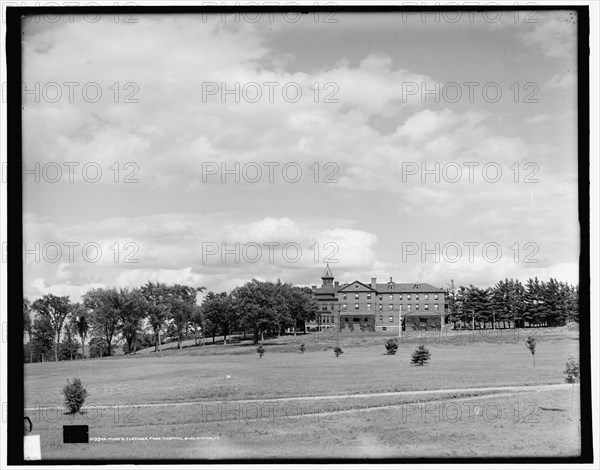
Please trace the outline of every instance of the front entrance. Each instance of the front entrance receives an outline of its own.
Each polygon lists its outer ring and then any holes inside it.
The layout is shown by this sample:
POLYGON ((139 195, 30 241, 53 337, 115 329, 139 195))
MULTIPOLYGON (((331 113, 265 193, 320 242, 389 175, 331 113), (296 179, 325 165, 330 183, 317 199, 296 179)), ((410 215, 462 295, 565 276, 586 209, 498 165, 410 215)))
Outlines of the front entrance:
POLYGON ((341 332, 375 332, 375 315, 353 314, 355 315, 340 315, 340 321, 339 323, 341 332))

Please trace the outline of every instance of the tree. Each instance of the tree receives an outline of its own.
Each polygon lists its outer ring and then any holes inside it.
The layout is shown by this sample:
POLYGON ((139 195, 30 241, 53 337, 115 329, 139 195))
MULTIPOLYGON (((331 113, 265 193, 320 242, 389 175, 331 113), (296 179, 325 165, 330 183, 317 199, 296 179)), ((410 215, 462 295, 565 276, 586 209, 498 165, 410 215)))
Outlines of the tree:
POLYGON ((121 333, 125 341, 124 350, 129 354, 135 354, 137 346, 138 337, 141 332, 142 322, 146 314, 148 305, 146 300, 139 289, 134 289, 130 291, 127 289, 120 289, 118 297, 121 327, 121 333))
POLYGON ((386 341, 385 346, 388 355, 395 355, 397 351, 398 347, 398 343, 397 338, 390 338, 386 341))
POLYGON ((31 304, 29 300, 24 297, 23 300, 23 334, 24 338, 26 333, 27 335, 28 343, 27 347, 24 347, 24 353, 29 356, 29 362, 31 363, 33 360, 32 334, 31 304))
POLYGON ((62 331, 65 320, 70 311, 70 302, 68 296, 62 297, 57 297, 52 294, 48 294, 37 300, 32 304, 32 309, 39 313, 40 315, 45 316, 49 319, 52 326, 54 337, 54 357, 55 361, 58 361, 58 355, 59 345, 61 341, 62 331))
POLYGON ((112 356, 112 345, 113 339, 118 332, 121 325, 121 299, 118 291, 114 288, 111 289, 99 288, 88 291, 83 297, 84 306, 89 310, 89 322, 95 332, 105 340, 107 349, 107 356, 112 356))
POLYGON ((305 326, 305 322, 312 320, 316 318, 319 307, 318 303, 314 297, 310 288, 296 286, 292 286, 288 284, 284 284, 283 293, 288 304, 289 319, 288 323, 293 329, 294 336, 297 329, 304 332, 305 326))
POLYGON ((411 364, 416 365, 422 366, 430 360, 431 355, 428 349, 424 345, 420 345, 412 354, 411 359, 411 364))
POLYGON ((263 345, 259 345, 256 350, 259 355, 259 359, 260 357, 261 359, 265 352, 263 345))
POLYGON ((59 360, 73 360, 74 356, 76 358, 78 354, 79 344, 76 340, 77 332, 73 325, 70 321, 66 326, 64 330, 64 336, 59 348, 59 360))
POLYGON ((237 321, 237 311, 234 307, 230 297, 224 292, 217 294, 209 292, 204 299, 202 305, 202 310, 208 331, 212 334, 214 343, 215 334, 223 334, 224 338, 224 343, 226 345, 227 335, 231 333, 231 329, 237 321))
POLYGON ((448 319, 456 325, 456 323, 459 319, 460 308, 457 290, 455 283, 453 279, 451 279, 450 283, 447 283, 446 296, 448 304, 448 319))
POLYGON ((83 358, 85 358, 85 340, 86 340, 89 328, 88 319, 88 314, 85 307, 80 303, 74 303, 71 309, 71 320, 72 327, 77 333, 81 339, 82 353, 83 358))
POLYGON ((201 306, 197 305, 194 305, 190 321, 194 331, 194 335, 195 345, 198 346, 198 330, 200 330, 204 338, 205 324, 204 315, 201 306))
POLYGON ((336 346, 334 349, 334 353, 336 357, 339 357, 340 354, 343 354, 343 350, 340 346, 336 346))
POLYGON ((533 359, 533 368, 535 368, 535 356, 537 341, 534 336, 530 335, 528 335, 525 343, 527 348, 528 348, 532 355, 533 359))
POLYGON ((32 321, 31 318, 31 305, 28 299, 24 297, 23 300, 23 332, 28 334, 29 341, 31 338, 32 321))
POLYGON ((149 281, 146 285, 141 288, 141 292, 148 303, 148 320, 154 332, 156 340, 155 345, 155 352, 159 352, 161 343, 161 330, 170 314, 169 292, 167 284, 157 282, 155 283, 149 281))
POLYGON ((176 330, 178 342, 178 348, 182 350, 182 341, 184 333, 190 324, 196 303, 196 298, 197 292, 201 292, 206 289, 202 287, 195 288, 182 285, 176 284, 168 288, 168 293, 167 297, 170 304, 170 315, 176 330))
POLYGON ((30 343, 32 350, 31 356, 36 358, 36 360, 47 358, 54 348, 54 339, 55 335, 52 323, 49 317, 45 315, 37 315, 32 322, 31 335, 31 339, 30 343))
POLYGON ((271 282, 263 282, 253 279, 252 281, 234 289, 230 295, 233 308, 243 327, 252 330, 255 344, 264 339, 264 332, 270 330, 277 330, 282 323, 289 312, 287 303, 280 286, 271 282))

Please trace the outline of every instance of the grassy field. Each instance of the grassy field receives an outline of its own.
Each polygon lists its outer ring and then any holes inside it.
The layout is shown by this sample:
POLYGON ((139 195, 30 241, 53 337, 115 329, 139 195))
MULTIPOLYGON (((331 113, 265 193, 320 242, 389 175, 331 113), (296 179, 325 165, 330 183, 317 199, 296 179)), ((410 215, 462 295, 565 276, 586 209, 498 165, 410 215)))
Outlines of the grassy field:
POLYGON ((120 458, 184 458, 205 459, 278 457, 283 458, 333 458, 446 456, 577 455, 579 451, 577 392, 572 411, 570 387, 503 393, 470 392, 417 394, 412 393, 389 396, 326 398, 335 395, 492 387, 560 384, 564 382, 563 366, 570 355, 578 356, 578 332, 546 329, 535 332, 538 340, 535 370, 524 340, 527 334, 511 332, 497 339, 464 333, 459 339, 406 337, 395 356, 385 356, 385 335, 343 336, 338 339, 345 352, 337 359, 332 352, 338 337, 310 336, 265 341, 266 353, 261 360, 249 342, 165 351, 160 358, 154 352, 131 357, 25 365, 26 412, 34 421, 34 433, 41 435, 43 458, 69 459, 120 458), (90 393, 85 414, 73 416, 63 414, 61 391, 67 380, 78 374, 90 393), (62 444, 62 424, 89 424, 92 441, 89 445, 62 444), (423 367, 410 366, 410 353, 423 341, 431 349, 431 363, 423 367), (468 404, 479 400, 480 415, 468 404), (307 346, 304 355, 297 351, 301 341, 307 346), (429 403, 423 420, 421 404, 429 403), (325 396, 320 399, 299 399, 299 397, 325 396), (437 405, 440 417, 433 422, 437 405))

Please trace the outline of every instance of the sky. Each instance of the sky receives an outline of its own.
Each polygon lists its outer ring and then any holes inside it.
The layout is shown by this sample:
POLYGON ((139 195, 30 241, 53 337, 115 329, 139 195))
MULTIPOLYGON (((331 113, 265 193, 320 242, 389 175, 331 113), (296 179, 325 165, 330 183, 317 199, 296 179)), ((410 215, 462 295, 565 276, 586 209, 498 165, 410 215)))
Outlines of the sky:
POLYGON ((576 14, 567 10, 453 15, 325 13, 302 15, 168 15, 28 17, 23 20, 23 152, 24 294, 32 300, 48 293, 67 295, 77 302, 90 287, 138 287, 150 280, 206 287, 209 291, 227 291, 254 278, 316 286, 328 261, 337 281, 371 280, 427 283, 444 288, 452 278, 457 285, 489 286, 504 278, 552 277, 574 284, 578 282, 579 240, 578 204, 576 14))

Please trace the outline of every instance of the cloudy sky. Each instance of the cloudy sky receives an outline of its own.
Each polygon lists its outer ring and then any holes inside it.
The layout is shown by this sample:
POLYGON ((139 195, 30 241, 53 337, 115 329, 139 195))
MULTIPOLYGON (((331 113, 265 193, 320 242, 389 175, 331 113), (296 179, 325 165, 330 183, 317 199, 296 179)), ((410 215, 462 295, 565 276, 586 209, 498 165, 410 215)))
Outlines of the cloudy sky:
POLYGON ((317 284, 327 260, 339 282, 392 277, 399 282, 426 282, 442 287, 453 278, 457 284, 487 286, 504 277, 552 277, 578 283, 579 228, 577 210, 576 16, 569 12, 503 12, 500 16, 463 13, 461 18, 395 14, 275 15, 136 15, 132 18, 98 17, 27 18, 23 23, 24 157, 27 172, 24 187, 25 295, 32 299, 49 292, 78 299, 92 286, 139 286, 150 280, 184 283, 217 291, 230 289, 251 279, 282 280, 304 285, 317 284))

